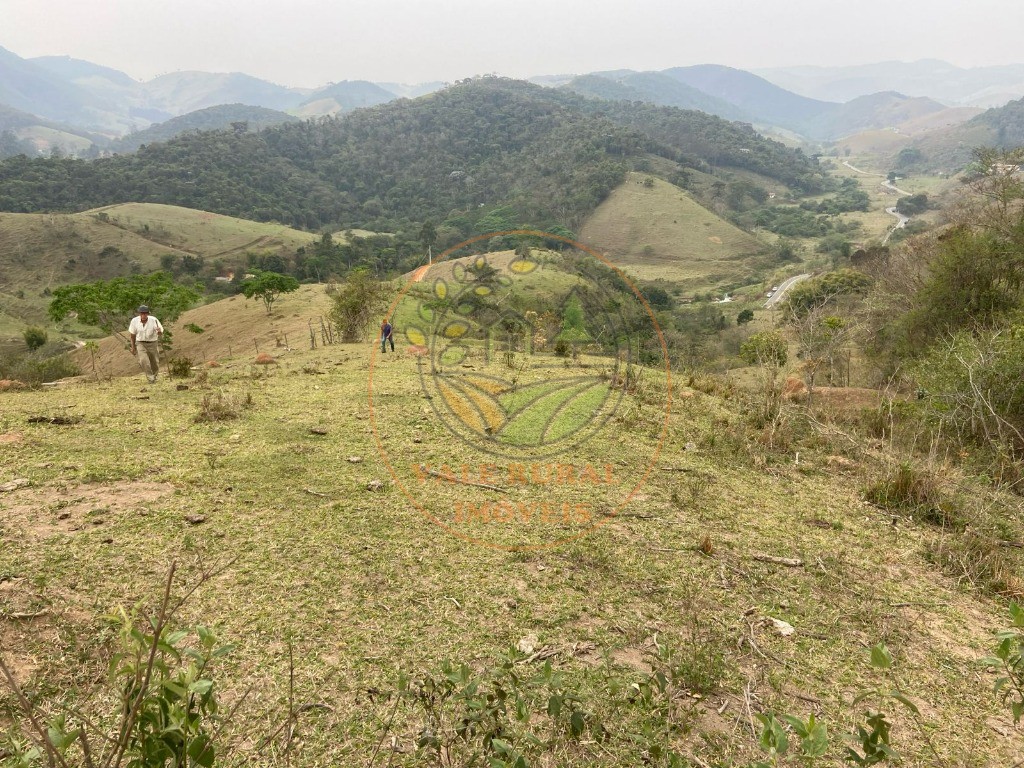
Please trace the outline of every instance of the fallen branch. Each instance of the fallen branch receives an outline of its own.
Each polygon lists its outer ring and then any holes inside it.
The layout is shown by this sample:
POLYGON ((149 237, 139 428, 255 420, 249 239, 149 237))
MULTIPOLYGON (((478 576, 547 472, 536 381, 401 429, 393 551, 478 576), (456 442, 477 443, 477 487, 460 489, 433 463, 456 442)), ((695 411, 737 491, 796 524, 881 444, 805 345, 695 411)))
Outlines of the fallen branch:
POLYGON ((43 423, 61 425, 72 425, 80 423, 84 417, 76 415, 77 416, 39 416, 29 417, 27 420, 28 423, 43 423))
POLYGON ((476 487, 479 487, 504 493, 508 493, 507 489, 488 484, 468 480, 460 478, 452 474, 446 474, 420 465, 420 471, 427 475, 448 481, 476 487))
POLYGON ((755 554, 750 557, 757 561, 781 565, 788 567, 803 567, 805 563, 801 560, 796 558, 788 558, 778 557, 761 554, 755 554))
POLYGON ((321 493, 308 488, 303 488, 305 492, 318 497, 325 498, 332 498, 327 494, 321 493))
POLYGON ((812 696, 806 695, 796 692, 789 693, 794 697, 810 703, 817 704, 821 704, 821 700, 817 698, 812 696))
POLYGON ((45 608, 39 611, 31 613, 16 613, 6 614, 5 618, 13 620, 31 620, 46 615, 49 611, 45 608))
POLYGON ((557 655, 561 652, 559 649, 552 647, 548 647, 539 650, 517 663, 524 664, 529 664, 538 660, 544 660, 557 655))
POLYGON ((640 519, 656 519, 659 516, 640 513, 632 513, 618 512, 614 510, 609 511, 607 510, 602 510, 598 513, 606 517, 614 517, 640 519))

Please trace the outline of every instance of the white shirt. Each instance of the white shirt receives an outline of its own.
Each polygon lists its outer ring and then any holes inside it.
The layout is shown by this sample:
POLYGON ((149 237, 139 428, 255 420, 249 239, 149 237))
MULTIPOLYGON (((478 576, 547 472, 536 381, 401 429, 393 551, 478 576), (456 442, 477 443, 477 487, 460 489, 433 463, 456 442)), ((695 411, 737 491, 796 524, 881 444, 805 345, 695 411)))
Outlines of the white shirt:
POLYGON ((129 334, 134 334, 136 341, 141 342, 146 342, 157 341, 159 338, 158 333, 164 331, 158 319, 150 315, 144 325, 138 315, 130 321, 129 334))

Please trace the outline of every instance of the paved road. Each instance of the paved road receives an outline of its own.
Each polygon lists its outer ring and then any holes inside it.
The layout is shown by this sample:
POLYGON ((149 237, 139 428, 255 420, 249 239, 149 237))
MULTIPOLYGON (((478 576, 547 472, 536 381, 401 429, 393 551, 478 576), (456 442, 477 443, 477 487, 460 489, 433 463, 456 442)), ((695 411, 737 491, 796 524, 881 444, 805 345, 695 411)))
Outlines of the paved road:
POLYGON ((781 283, 778 290, 769 298, 764 305, 766 308, 770 308, 783 298, 784 294, 794 285, 799 282, 810 277, 810 274, 802 274, 790 278, 781 283))
MULTIPOLYGON (((888 230, 881 244, 886 245, 892 235, 896 230, 904 228, 910 218, 900 213, 893 207, 889 207, 885 209, 887 213, 896 217, 898 221, 892 228, 888 230)), ((887 179, 880 183, 883 188, 896 194, 907 196, 913 194, 896 186, 887 179)), ((856 167, 844 160, 842 164, 857 173, 864 175, 882 175, 869 173, 856 167)))
POLYGON ((881 186, 886 189, 901 195, 908 196, 913 194, 897 187, 889 181, 887 180, 881 183, 881 186))
MULTIPOLYGON (((895 193, 907 196, 913 194, 895 186, 887 179, 881 182, 882 187, 895 193)), ((854 166, 847 161, 844 160, 842 164, 855 172, 863 175, 876 176, 881 176, 882 174, 866 172, 854 166)))
POLYGON ((882 242, 882 245, 886 245, 893 233, 897 230, 905 227, 910 218, 903 214, 899 213, 895 207, 890 207, 885 209, 888 214, 895 216, 898 220, 896 224, 889 230, 882 242))
POLYGON ((867 172, 855 167, 847 161, 843 160, 843 165, 847 167, 857 173, 864 175, 881 175, 867 172))

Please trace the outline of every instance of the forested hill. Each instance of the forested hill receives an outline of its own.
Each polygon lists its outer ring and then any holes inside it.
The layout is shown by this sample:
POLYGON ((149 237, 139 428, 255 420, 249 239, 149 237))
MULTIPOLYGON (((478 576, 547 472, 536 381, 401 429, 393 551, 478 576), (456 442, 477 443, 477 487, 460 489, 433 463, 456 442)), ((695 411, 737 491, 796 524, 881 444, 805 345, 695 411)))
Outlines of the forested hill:
POLYGON ((121 153, 134 152, 144 144, 169 140, 187 131, 238 130, 257 130, 274 125, 290 122, 297 122, 298 118, 276 110, 240 104, 229 104, 210 107, 185 114, 151 126, 146 129, 134 132, 111 142, 106 149, 109 153, 121 153))
POLYGON ((50 210, 74 211, 127 201, 166 203, 307 228, 354 226, 391 231, 403 223, 431 220, 468 232, 480 230, 476 218, 497 212, 487 224, 574 227, 633 169, 646 169, 653 156, 669 160, 680 169, 747 168, 805 192, 820 189, 824 178, 814 162, 800 153, 758 136, 751 128, 702 113, 668 108, 594 100, 517 81, 485 77, 413 100, 404 99, 339 117, 271 127, 256 133, 228 131, 189 134, 143 148, 136 154, 88 161, 65 158, 12 158, 0 163, 0 210, 22 212, 50 210))

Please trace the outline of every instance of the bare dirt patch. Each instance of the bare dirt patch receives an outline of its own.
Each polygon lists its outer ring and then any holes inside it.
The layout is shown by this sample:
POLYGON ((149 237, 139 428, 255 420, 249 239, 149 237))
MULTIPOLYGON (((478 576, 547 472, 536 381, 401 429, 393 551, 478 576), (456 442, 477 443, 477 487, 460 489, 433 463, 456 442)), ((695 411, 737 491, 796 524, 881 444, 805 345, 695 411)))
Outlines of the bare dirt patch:
POLYGON ((175 489, 172 484, 140 481, 108 484, 83 484, 58 487, 28 487, 5 496, 4 518, 18 535, 41 539, 57 534, 71 534, 101 525, 112 518, 141 509, 146 505, 171 494, 175 489))
POLYGON ((41 663, 36 655, 28 651, 27 634, 38 640, 52 641, 56 634, 52 624, 52 618, 48 607, 38 594, 34 592, 28 580, 21 578, 8 578, 0 582, 0 648, 11 651, 4 655, 4 659, 19 685, 24 685, 39 667, 41 663))
POLYGON ((634 647, 627 647, 615 650, 610 654, 613 661, 618 664, 645 673, 650 673, 652 670, 651 666, 646 660, 642 650, 634 647))

